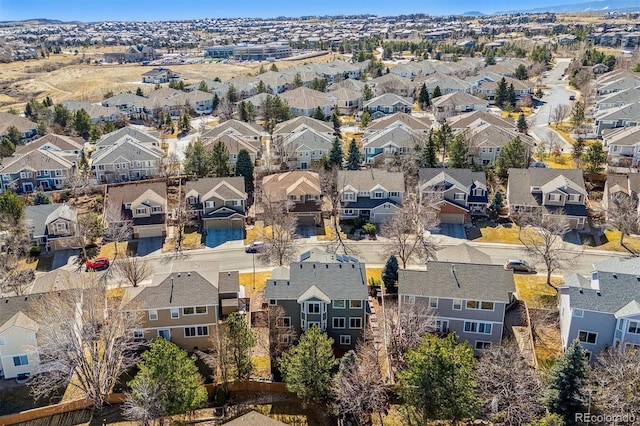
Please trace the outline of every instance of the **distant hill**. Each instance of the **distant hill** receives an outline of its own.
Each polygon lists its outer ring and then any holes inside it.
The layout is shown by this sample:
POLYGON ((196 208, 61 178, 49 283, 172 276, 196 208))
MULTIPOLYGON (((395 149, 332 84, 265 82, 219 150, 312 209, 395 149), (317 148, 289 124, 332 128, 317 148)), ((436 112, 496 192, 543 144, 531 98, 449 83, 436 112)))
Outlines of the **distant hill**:
POLYGON ((481 12, 477 11, 469 11, 461 14, 463 16, 477 16, 477 17, 481 16, 485 16, 485 14, 481 12))
POLYGON ((640 11, 640 0, 599 0, 597 1, 591 1, 572 4, 566 4, 527 9, 522 9, 499 12, 500 13, 543 13, 547 12, 552 13, 570 13, 593 12, 601 12, 622 11, 626 12, 631 11, 640 11))
POLYGON ((41 18, 35 18, 33 19, 24 20, 16 21, 0 21, 0 25, 14 25, 12 26, 21 25, 39 25, 56 24, 60 24, 71 23, 65 21, 49 19, 41 18))

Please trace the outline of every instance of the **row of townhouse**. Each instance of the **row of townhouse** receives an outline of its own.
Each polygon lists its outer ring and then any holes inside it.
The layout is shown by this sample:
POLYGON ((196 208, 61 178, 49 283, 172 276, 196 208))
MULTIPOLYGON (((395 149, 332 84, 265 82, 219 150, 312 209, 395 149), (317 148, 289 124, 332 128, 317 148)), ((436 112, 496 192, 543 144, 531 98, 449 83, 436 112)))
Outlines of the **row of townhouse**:
MULTIPOLYGON (((594 128, 595 135, 605 137, 615 132, 621 128, 634 127, 640 123, 640 110, 638 101, 640 100, 640 78, 637 74, 627 70, 620 69, 604 74, 596 79, 595 88, 596 100, 593 115, 595 121, 594 128)), ((609 152, 614 158, 618 156, 618 152, 613 152, 610 147, 609 152)))
POLYGON ((186 92, 169 88, 160 88, 151 92, 145 97, 126 93, 122 93, 106 99, 102 100, 102 106, 117 108, 123 116, 129 119, 142 120, 157 119, 161 113, 170 115, 172 119, 176 120, 180 118, 185 111, 194 112, 198 115, 212 114, 213 110, 213 95, 209 93, 198 90, 194 90, 190 92, 186 92))

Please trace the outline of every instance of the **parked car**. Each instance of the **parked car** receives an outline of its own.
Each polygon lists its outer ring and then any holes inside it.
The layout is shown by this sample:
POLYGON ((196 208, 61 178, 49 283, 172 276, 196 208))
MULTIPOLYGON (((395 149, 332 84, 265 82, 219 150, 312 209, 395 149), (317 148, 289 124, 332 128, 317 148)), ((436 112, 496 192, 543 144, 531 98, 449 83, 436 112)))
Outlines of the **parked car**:
POLYGON ((525 261, 520 259, 508 259, 504 266, 504 270, 511 270, 519 272, 534 273, 536 272, 535 267, 529 264, 525 261))
POLYGON ((245 252, 248 253, 252 253, 250 254, 257 253, 263 251, 265 247, 265 243, 261 241, 255 241, 250 244, 245 246, 245 252))
POLYGON ((96 270, 101 269, 108 268, 110 264, 109 259, 105 257, 100 257, 95 259, 87 261, 86 264, 86 271, 87 271, 91 269, 96 270))
POLYGON ((575 101, 575 95, 570 95, 569 99, 573 101, 574 99, 575 101))
POLYGON ((538 161, 532 161, 529 166, 531 168, 548 168, 548 166, 546 163, 538 161))

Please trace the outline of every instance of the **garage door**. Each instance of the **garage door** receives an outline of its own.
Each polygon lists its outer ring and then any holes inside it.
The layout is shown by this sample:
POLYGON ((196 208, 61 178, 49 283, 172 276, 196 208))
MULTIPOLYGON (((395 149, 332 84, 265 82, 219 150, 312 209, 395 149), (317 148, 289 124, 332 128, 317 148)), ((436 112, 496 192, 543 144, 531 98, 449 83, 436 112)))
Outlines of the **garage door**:
POLYGON ((228 228, 227 221, 226 219, 220 219, 216 220, 209 220, 205 221, 205 226, 207 230, 222 229, 226 229, 228 228))
POLYGON ((440 216, 440 222, 443 223, 459 224, 463 224, 464 222, 465 215, 461 214, 451 213, 441 213, 440 216))
POLYGON ((155 226, 153 227, 139 227, 136 229, 137 233, 137 238, 162 237, 162 226, 155 226))

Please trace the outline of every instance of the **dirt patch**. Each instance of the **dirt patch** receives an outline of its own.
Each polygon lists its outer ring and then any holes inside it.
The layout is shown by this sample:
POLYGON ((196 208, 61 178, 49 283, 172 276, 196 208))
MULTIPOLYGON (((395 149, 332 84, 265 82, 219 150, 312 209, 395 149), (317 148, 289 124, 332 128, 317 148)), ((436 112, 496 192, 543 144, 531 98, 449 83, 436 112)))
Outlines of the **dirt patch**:
POLYGON ((535 348, 539 367, 543 369, 550 368, 558 357, 562 356, 562 346, 560 334, 559 319, 559 314, 558 310, 542 309, 529 309, 535 348))

